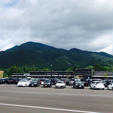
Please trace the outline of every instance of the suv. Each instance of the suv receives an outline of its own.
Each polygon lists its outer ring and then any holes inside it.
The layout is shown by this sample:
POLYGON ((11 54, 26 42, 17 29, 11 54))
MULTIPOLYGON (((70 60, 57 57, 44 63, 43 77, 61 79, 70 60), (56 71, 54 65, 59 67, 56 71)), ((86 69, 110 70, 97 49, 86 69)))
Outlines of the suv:
POLYGON ((104 90, 105 88, 104 83, 103 85, 102 81, 94 81, 90 84, 90 88, 93 89, 100 89, 104 90))
POLYGON ((79 80, 75 80, 73 84, 73 88, 82 89, 84 89, 84 83, 83 82, 79 80))
POLYGON ((29 86, 31 80, 30 80, 26 78, 22 79, 17 83, 18 88, 19 87, 25 87, 29 86))
POLYGON ((52 83, 50 79, 45 79, 43 85, 43 87, 52 87, 52 83))
POLYGON ((29 85, 31 87, 35 87, 40 86, 40 82, 38 78, 32 78, 29 85))
POLYGON ((55 84, 55 88, 65 88, 66 87, 66 83, 63 81, 59 81, 55 84))

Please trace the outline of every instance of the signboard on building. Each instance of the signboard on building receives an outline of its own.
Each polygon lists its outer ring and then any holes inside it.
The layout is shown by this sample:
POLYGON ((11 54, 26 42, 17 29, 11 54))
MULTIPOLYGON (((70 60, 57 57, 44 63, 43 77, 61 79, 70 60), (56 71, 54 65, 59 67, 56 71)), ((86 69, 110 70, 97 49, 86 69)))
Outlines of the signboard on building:
POLYGON ((3 78, 3 75, 4 71, 0 71, 0 78, 3 78))

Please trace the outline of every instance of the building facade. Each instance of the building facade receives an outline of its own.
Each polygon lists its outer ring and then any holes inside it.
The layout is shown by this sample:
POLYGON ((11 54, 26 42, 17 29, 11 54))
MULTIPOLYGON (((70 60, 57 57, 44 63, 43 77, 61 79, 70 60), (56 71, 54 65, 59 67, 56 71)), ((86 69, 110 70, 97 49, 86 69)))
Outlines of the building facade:
POLYGON ((78 76, 82 78, 89 78, 87 77, 91 78, 93 75, 93 70, 87 69, 77 69, 74 71, 69 71, 71 72, 63 71, 34 71, 27 73, 14 73, 13 72, 12 77, 28 77, 43 78, 73 78, 77 76, 78 76))

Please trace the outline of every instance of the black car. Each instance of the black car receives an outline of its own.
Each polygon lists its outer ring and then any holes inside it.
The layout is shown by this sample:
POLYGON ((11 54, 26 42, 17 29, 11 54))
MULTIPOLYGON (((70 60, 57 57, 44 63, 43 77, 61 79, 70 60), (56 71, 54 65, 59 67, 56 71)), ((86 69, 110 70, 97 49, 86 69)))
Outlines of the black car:
POLYGON ((40 80, 37 78, 32 78, 29 85, 31 87, 39 87, 40 85, 40 80))
POLYGON ((112 81, 112 79, 106 79, 102 81, 105 87, 107 87, 112 81))
POLYGON ((60 80, 57 78, 52 78, 50 79, 52 84, 53 85, 54 85, 60 80))
POLYGON ((5 84, 6 83, 6 79, 5 78, 1 78, 0 80, 0 84, 5 84))
POLYGON ((78 80, 76 80, 75 82, 74 80, 73 87, 73 88, 82 89, 84 89, 84 83, 82 81, 78 80))
POLYGON ((66 85, 69 86, 70 86, 70 79, 66 79, 66 85))
POLYGON ((45 79, 43 86, 44 87, 52 87, 52 83, 50 79, 45 79))
POLYGON ((68 84, 69 86, 73 86, 73 84, 75 80, 73 77, 72 79, 70 79, 68 84))
POLYGON ((84 84, 84 86, 88 87, 88 85, 89 87, 92 81, 91 79, 81 79, 81 80, 84 84))
POLYGON ((6 84, 17 84, 19 82, 19 78, 11 77, 6 79, 6 84))

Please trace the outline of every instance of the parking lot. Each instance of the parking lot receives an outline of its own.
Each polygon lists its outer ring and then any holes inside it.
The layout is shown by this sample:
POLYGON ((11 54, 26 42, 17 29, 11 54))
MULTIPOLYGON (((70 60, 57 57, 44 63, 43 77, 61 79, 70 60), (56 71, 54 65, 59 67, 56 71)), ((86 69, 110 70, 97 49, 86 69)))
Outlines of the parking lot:
POLYGON ((71 88, 73 87, 69 86, 64 89, 55 89, 54 87, 50 88, 34 87, 16 87, 16 85, 8 85, 2 84, 4 85, 0 85, 0 113, 74 113, 112 113, 113 111, 112 106, 113 108, 113 91, 107 90, 90 90, 89 88, 81 89, 73 89, 71 88))

